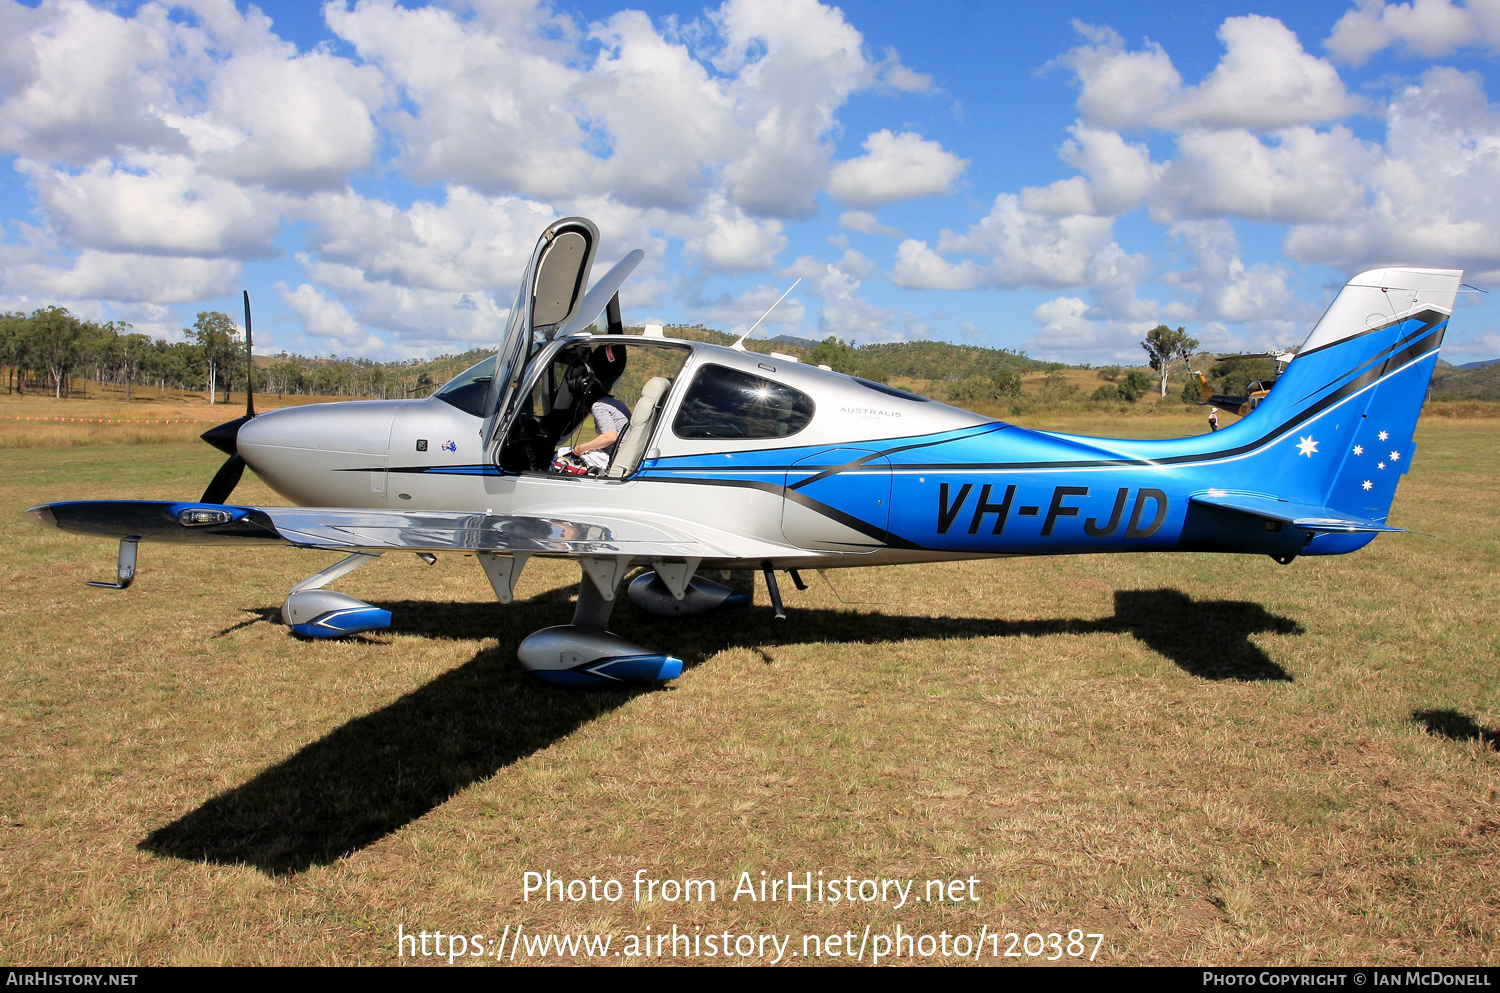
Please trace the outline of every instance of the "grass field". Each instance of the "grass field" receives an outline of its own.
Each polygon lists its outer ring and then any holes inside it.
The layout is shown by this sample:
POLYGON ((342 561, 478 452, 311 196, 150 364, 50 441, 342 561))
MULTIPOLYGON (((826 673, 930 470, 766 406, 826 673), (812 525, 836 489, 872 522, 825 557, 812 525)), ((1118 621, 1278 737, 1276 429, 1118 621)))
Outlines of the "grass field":
MULTIPOLYGON (((17 517, 23 506, 56 498, 196 496, 223 457, 198 441, 0 448, 0 574, 8 591, 0 608, 0 958, 9 963, 393 963, 398 929, 499 936, 507 925, 546 931, 785 933, 879 932, 1103 932, 1103 963, 1497 963, 1500 934, 1500 694, 1497 690, 1500 421, 1428 419, 1391 519, 1432 536, 1386 536, 1356 555, 1277 566, 1267 558, 1147 555, 992 561, 837 573, 800 594, 784 583, 792 618, 775 624, 761 589, 751 610, 675 623, 617 608, 615 631, 686 657, 690 670, 666 690, 611 694, 555 691, 525 677, 513 653, 526 632, 568 620, 575 568, 533 562, 511 607, 500 607, 472 559, 387 556, 337 585, 394 613, 389 633, 330 644, 295 641, 275 616, 289 586, 334 557, 285 549, 244 553, 144 545, 137 584, 122 594, 83 586, 113 575, 113 545, 34 528, 17 517), (978 903, 886 905, 730 901, 739 872, 873 878, 978 879, 978 903), (565 878, 622 879, 620 903, 522 902, 522 873, 550 871, 565 878), (633 902, 630 881, 639 868, 655 879, 713 878, 717 903, 633 902)), ((1199 417, 1110 418, 1112 433, 1196 432, 1199 417)), ((279 502, 248 473, 236 500, 279 502)), ((1105 433, 1082 414, 1046 426, 1105 433)))

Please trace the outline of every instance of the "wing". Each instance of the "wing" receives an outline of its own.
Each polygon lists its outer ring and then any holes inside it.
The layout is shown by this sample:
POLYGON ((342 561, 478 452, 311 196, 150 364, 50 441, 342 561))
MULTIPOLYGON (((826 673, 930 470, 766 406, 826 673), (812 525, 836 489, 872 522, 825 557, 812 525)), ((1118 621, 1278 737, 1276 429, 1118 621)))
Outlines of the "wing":
POLYGON ((669 518, 645 520, 589 514, 572 520, 478 513, 335 508, 247 507, 159 501, 74 501, 30 507, 23 515, 32 522, 77 534, 165 542, 222 545, 279 544, 344 551, 511 552, 564 556, 620 556, 714 560, 797 558, 813 554, 789 545, 739 535, 669 518))

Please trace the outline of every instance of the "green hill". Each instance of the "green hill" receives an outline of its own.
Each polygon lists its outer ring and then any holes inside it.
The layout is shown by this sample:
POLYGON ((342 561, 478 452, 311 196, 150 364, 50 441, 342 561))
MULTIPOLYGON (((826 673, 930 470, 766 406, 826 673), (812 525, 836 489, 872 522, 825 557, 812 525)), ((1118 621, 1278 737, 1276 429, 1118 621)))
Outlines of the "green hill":
POLYGON ((1500 364, 1491 364, 1473 368, 1460 368, 1439 360, 1432 382, 1430 397, 1436 400, 1475 400, 1500 401, 1500 364))

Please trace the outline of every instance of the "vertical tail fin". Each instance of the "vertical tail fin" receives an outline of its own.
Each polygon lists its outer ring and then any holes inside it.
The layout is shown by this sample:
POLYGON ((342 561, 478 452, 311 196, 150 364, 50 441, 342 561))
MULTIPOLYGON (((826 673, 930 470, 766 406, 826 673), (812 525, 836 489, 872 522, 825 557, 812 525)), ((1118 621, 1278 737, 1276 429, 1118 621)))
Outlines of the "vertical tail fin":
POLYGON ((1412 438, 1462 276, 1461 270, 1395 267, 1369 270, 1350 279, 1314 328, 1268 396, 1243 423, 1271 441, 1252 462, 1259 490, 1379 522, 1387 518, 1397 483, 1411 461, 1412 438))

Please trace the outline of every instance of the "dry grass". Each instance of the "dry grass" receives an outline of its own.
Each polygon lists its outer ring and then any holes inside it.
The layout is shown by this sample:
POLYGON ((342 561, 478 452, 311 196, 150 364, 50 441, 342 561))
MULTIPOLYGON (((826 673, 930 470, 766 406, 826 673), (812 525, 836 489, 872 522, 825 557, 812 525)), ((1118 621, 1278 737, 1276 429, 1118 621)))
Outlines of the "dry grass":
MULTIPOLYGON (((150 387, 136 387, 131 402, 125 402, 123 391, 89 383, 67 399, 58 399, 42 393, 0 394, 0 449, 125 445, 182 444, 190 442, 209 427, 244 414, 244 393, 235 393, 230 403, 208 404, 206 395, 168 390, 161 393, 150 387)), ((260 411, 308 403, 331 402, 349 398, 296 396, 256 393, 255 406, 260 411)))
MULTIPOLYGON (((241 554, 146 545, 136 586, 122 594, 82 586, 111 572, 111 546, 24 525, 15 511, 42 499, 196 494, 221 459, 202 443, 0 451, 4 546, 0 679, 0 957, 9 963, 391 963, 396 927, 497 935, 507 923, 543 929, 803 931, 1081 928, 1108 934, 1100 960, 1115 963, 1495 963, 1500 942, 1500 698, 1495 679, 1500 421, 1428 421, 1392 519, 1437 537, 1387 536, 1354 556, 1277 566, 1267 559, 1182 555, 1008 560, 847 572, 788 596, 792 619, 777 625, 764 604, 730 615, 669 623, 619 608, 614 628, 646 645, 677 649, 692 668, 668 690, 568 694, 525 678, 513 653, 525 632, 568 619, 572 568, 534 563, 512 607, 499 607, 472 559, 388 557, 338 584, 395 612, 390 633, 338 643, 296 642, 273 617, 288 587, 333 557, 287 550, 241 554), (637 868, 731 884, 737 871, 979 878, 982 902, 964 907, 851 908, 721 901, 710 906, 521 904, 523 870, 628 879, 637 868)), ((237 498, 271 503, 271 494, 247 475, 237 498)), ((1112 428, 1156 433, 1161 420, 1146 416, 1112 428)))

